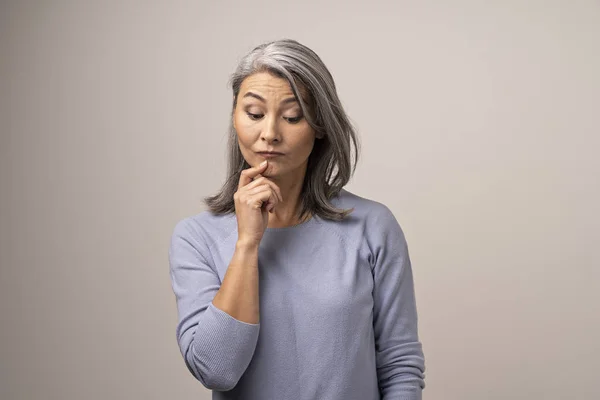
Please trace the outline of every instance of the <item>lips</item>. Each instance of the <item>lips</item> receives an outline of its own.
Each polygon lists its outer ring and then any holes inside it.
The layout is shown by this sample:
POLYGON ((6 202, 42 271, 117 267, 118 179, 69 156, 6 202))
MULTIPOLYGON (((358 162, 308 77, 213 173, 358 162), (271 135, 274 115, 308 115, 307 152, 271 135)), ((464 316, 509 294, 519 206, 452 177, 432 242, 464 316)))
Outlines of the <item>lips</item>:
POLYGON ((278 155, 283 155, 283 153, 277 152, 258 152, 258 154, 263 155, 271 156, 278 155))
POLYGON ((267 159, 276 159, 282 156, 282 154, 280 153, 258 153, 262 158, 267 159))

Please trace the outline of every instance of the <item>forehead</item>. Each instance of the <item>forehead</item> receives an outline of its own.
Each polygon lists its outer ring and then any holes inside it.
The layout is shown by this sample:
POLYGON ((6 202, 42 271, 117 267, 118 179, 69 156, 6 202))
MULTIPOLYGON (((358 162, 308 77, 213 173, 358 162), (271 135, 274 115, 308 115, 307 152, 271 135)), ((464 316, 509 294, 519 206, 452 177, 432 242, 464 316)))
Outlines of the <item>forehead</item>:
MULTIPOLYGON (((283 96, 288 97, 293 97, 293 92, 290 84, 287 79, 276 76, 268 72, 260 72, 251 75, 244 79, 240 88, 240 93, 242 96, 248 91, 254 91, 258 92, 265 97, 269 97, 274 96, 278 97, 283 96)), ((305 97, 304 89, 302 85, 298 85, 300 91, 302 96, 305 97)))

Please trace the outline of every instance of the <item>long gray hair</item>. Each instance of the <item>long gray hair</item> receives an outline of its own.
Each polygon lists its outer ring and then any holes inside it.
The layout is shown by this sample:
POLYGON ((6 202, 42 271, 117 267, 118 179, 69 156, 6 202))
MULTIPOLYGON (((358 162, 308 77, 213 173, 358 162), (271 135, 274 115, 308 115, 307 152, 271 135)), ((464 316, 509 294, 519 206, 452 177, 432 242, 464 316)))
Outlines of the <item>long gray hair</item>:
POLYGON ((348 118, 338 97, 333 77, 317 54, 307 47, 292 39, 281 39, 259 45, 242 58, 227 84, 232 88, 234 96, 228 139, 228 177, 218 193, 204 198, 205 203, 213 213, 224 214, 235 212, 234 194, 237 190, 241 171, 250 167, 240 151, 237 134, 233 126, 233 117, 241 85, 244 79, 253 74, 265 71, 288 81, 308 123, 315 130, 317 138, 309 158, 306 172, 300 195, 301 205, 298 217, 302 219, 310 213, 325 219, 340 221, 354 209, 337 209, 328 201, 334 196, 348 183, 356 168, 360 150, 360 145, 355 128, 348 118), (354 159, 352 159, 352 147, 354 151, 354 159))

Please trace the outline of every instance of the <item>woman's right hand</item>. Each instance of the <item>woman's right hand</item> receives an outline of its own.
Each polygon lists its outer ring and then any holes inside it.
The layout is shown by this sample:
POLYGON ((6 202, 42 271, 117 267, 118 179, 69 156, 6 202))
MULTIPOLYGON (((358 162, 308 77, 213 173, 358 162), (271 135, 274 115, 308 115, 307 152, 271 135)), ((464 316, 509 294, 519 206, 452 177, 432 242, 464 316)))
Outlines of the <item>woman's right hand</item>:
POLYGON ((268 163, 265 159, 265 162, 260 165, 243 170, 240 175, 238 189, 234 194, 235 209, 238 227, 238 242, 243 242, 247 244, 258 245, 260 242, 268 224, 268 215, 279 202, 283 201, 280 189, 274 182, 265 177, 260 174, 266 170, 268 163))

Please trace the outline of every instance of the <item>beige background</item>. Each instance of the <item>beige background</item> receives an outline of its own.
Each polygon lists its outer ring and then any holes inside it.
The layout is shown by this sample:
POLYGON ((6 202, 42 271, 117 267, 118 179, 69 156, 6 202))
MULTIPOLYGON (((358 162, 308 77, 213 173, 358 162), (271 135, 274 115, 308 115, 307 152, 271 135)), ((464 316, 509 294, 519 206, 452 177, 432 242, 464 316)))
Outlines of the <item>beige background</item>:
POLYGON ((239 57, 261 42, 290 36, 316 50, 333 73, 346 109, 360 131, 364 155, 347 190, 388 204, 405 230, 412 258, 427 372, 425 398, 449 400, 519 399, 598 399, 600 363, 599 217, 600 5, 599 1, 416 1, 410 2, 274 1, 182 1, 3 1, 0 9, 1 247, 0 399, 210 399, 210 394, 187 371, 175 340, 176 309, 168 274, 167 247, 175 222, 204 209, 199 200, 219 187, 225 172, 225 138, 231 95, 225 84, 239 57))

